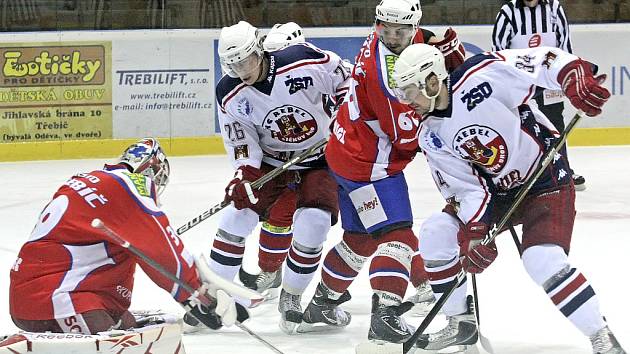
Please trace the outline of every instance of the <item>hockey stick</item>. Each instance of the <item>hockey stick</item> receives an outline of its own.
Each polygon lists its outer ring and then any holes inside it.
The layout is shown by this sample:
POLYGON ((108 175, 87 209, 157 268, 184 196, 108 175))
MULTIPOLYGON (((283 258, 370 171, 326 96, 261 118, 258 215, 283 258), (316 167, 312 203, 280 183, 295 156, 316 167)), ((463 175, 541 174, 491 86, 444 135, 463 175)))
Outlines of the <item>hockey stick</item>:
MULTIPOLYGON (((512 203, 504 215, 500 220, 490 231, 481 244, 487 245, 493 241, 503 229, 528 192, 544 171, 564 144, 569 134, 582 117, 582 112, 578 111, 558 138, 553 146, 543 155, 537 168, 534 173, 521 188, 517 193, 512 203)), ((402 344, 388 343, 369 343, 361 344, 357 349, 357 353, 366 354, 370 353, 389 354, 406 354, 414 347, 418 339, 424 332, 448 299, 461 284, 465 281, 466 274, 463 269, 456 274, 451 286, 443 293, 417 329, 408 340, 402 344)))
MULTIPOLYGON (((263 185, 287 170, 290 167, 303 161, 316 151, 322 147, 327 143, 327 138, 324 138, 306 150, 290 159, 282 165, 272 170, 255 181, 250 184, 253 189, 260 189, 263 185)), ((231 203, 224 200, 184 224, 177 229, 177 234, 180 235, 189 230, 203 221, 220 211, 231 203)))
MULTIPOLYGON (((167 270, 160 264, 140 250, 124 239, 119 235, 104 224, 100 219, 97 218, 92 220, 91 226, 96 229, 102 230, 105 235, 116 244, 127 249, 153 268, 191 294, 195 293, 195 289, 187 283, 183 281, 167 270)), ((235 325, 256 339, 274 352, 280 354, 285 354, 278 349, 273 345, 252 331, 242 323, 236 322, 235 325)), ((204 305, 213 305, 209 303, 204 303, 204 305)), ((204 297, 200 297, 203 303, 204 297)))
POLYGON ((473 299, 477 328, 480 342, 482 349, 486 352, 490 354, 494 354, 494 351, 490 341, 483 334, 481 330, 480 315, 479 303, 478 298, 478 290, 476 278, 476 274, 472 274, 473 299))
POLYGON ((512 236, 513 242, 514 240, 515 245, 520 256, 522 256, 522 250, 521 248, 522 246, 515 229, 513 225, 509 225, 509 230, 512 236))

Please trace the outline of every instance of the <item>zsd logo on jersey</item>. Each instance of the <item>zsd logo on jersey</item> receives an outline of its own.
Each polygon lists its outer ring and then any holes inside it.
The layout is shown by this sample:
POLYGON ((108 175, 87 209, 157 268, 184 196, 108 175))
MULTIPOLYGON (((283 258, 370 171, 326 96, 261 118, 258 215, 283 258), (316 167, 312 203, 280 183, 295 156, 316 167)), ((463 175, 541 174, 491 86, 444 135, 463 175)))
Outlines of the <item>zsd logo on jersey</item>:
POLYGON ((453 147, 462 157, 482 166, 492 173, 499 173, 504 167, 507 161, 508 155, 507 145, 503 137, 494 130, 488 127, 479 125, 470 125, 459 130, 455 136, 453 143, 453 147))
POLYGON ((308 112, 298 107, 291 105, 285 105, 274 109, 268 113, 264 120, 263 127, 270 130, 272 137, 286 143, 301 143, 314 135, 317 131, 317 123, 314 117, 308 112))

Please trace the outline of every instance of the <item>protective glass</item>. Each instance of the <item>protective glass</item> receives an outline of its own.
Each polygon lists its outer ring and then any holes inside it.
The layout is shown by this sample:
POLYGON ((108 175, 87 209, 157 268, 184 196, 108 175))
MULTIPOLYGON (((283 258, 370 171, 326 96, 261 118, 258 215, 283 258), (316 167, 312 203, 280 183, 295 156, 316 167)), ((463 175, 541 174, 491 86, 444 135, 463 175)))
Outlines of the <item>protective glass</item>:
POLYGON ((258 68, 262 61, 262 57, 258 53, 254 52, 242 60, 238 62, 232 63, 226 63, 224 64, 228 71, 234 73, 240 77, 244 77, 258 69, 258 68))
POLYGON ((412 38, 415 34, 415 30, 414 26, 410 25, 388 24, 378 21, 375 26, 375 30, 380 39, 383 43, 389 47, 393 44, 394 46, 407 45, 411 43, 412 38))
POLYGON ((416 101, 423 92, 425 85, 422 85, 419 83, 415 84, 411 84, 400 88, 394 88, 394 92, 397 98, 401 103, 406 104, 410 104, 416 101))

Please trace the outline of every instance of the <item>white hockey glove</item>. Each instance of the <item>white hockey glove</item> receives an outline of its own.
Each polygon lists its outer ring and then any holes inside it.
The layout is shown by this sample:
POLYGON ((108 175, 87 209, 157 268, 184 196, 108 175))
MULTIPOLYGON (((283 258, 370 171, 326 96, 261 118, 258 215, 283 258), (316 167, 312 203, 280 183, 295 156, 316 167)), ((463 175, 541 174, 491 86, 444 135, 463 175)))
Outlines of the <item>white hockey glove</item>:
MULTIPOLYGON (((194 319, 212 329, 220 329, 223 325, 230 326, 237 322, 243 322, 249 318, 249 313, 243 306, 235 302, 233 298, 224 291, 216 288, 205 282, 199 289, 184 302, 184 304, 189 313, 194 319)), ((196 325, 196 323, 192 323, 190 316, 186 316, 185 321, 190 325, 196 325)))

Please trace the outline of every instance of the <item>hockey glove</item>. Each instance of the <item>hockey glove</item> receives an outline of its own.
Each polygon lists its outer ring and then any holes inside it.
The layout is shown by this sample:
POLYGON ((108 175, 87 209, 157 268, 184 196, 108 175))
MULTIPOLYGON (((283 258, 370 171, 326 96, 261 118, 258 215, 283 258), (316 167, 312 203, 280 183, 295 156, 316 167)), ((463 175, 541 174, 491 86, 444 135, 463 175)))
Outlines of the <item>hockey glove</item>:
POLYGON ((595 77, 594 76, 591 63, 578 59, 569 63, 562 69, 558 75, 558 81, 561 85, 564 93, 569 99, 573 106, 582 111, 588 116, 594 116, 599 115, 602 111, 601 109, 610 96, 610 92, 601 85, 606 78, 605 74, 595 77))
POLYGON ((496 258, 498 254, 494 241, 488 245, 481 244, 487 233, 488 227, 485 223, 477 222, 472 222, 460 228, 458 235, 458 242, 460 247, 460 251, 463 255, 462 266, 466 272, 477 274, 483 272, 496 258))
POLYGON ((445 67, 449 73, 463 63, 465 59, 465 50, 463 45, 458 38, 456 32, 452 28, 448 28, 444 35, 444 39, 436 43, 430 43, 441 51, 445 58, 445 67))
MULTIPOLYGON (((199 321, 209 328, 217 330, 224 325, 230 326, 237 322, 243 322, 249 318, 249 313, 243 306, 235 302, 234 299, 222 290, 214 290, 210 285, 205 284, 200 288, 184 302, 184 305, 193 318, 187 315, 188 320, 185 322, 199 321)), ((187 323, 190 325, 196 325, 196 323, 187 323)))
POLYGON ((225 190, 226 193, 225 200, 233 203, 236 209, 240 209, 251 208, 259 201, 255 191, 251 186, 250 181, 254 181, 261 177, 263 173, 260 169, 247 165, 238 168, 235 173, 234 178, 229 183, 225 190))

